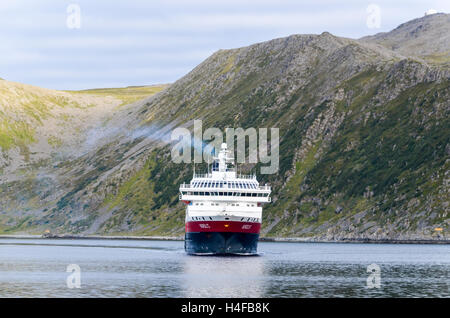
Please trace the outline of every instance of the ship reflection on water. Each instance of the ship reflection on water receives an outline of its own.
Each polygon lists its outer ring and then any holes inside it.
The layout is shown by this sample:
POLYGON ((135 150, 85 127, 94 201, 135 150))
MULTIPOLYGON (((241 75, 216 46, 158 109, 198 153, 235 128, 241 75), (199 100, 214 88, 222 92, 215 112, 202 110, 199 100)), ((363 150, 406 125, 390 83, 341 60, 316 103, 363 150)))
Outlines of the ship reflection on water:
POLYGON ((243 291, 245 291, 245 297, 264 297, 264 258, 260 256, 187 256, 184 260, 183 273, 184 271, 184 279, 182 287, 186 297, 243 297, 243 291))

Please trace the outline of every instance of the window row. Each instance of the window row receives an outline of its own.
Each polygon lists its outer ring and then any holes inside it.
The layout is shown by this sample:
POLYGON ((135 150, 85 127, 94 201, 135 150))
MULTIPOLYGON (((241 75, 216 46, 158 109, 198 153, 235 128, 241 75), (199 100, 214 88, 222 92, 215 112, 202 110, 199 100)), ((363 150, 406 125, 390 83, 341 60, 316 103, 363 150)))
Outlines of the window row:
MULTIPOLYGON (((255 204, 246 204, 247 207, 255 207, 255 204)), ((210 203, 212 207, 213 206, 219 206, 219 204, 217 203, 210 203)), ((195 203, 196 206, 200 206, 198 205, 202 206, 205 204, 202 203, 195 203)), ((237 204, 233 203, 232 202, 231 206, 240 206, 240 204, 236 203, 237 204)), ((244 204, 241 206, 245 206, 244 204)))
POLYGON ((183 196, 184 195, 190 195, 211 196, 228 196, 249 197, 268 197, 269 193, 250 193, 230 192, 201 192, 193 191, 195 192, 187 191, 182 191, 183 196))
POLYGON ((192 187, 197 188, 221 188, 242 189, 257 189, 258 187, 258 183, 254 182, 253 183, 245 182, 230 181, 226 182, 222 181, 197 181, 199 182, 194 182, 192 183, 192 187))
MULTIPOLYGON (((248 217, 247 218, 243 217, 239 220, 242 221, 252 222, 256 222, 261 221, 258 218, 248 217)), ((206 216, 208 217, 204 218, 206 217, 192 217, 192 220, 199 221, 203 220, 204 221, 211 220, 212 222, 213 218, 211 217, 206 216)), ((229 218, 225 218, 225 220, 229 220, 229 218)))

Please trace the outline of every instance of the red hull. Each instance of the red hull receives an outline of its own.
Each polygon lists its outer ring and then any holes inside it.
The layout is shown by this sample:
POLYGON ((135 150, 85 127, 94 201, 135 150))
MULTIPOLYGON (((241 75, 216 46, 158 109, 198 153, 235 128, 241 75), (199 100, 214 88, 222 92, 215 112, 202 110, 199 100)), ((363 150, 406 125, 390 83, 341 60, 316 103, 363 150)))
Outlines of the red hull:
POLYGON ((186 233, 197 232, 222 232, 245 233, 254 233, 259 234, 261 226, 260 223, 249 222, 231 221, 192 221, 185 224, 186 233))

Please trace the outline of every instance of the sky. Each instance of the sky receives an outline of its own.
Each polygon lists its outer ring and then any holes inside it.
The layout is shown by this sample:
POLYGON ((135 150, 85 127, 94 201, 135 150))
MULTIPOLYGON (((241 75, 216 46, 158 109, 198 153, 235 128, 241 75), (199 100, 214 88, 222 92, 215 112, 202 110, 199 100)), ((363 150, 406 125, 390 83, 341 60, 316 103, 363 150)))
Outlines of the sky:
POLYGON ((388 31, 409 20, 423 16, 427 10, 434 9, 440 12, 450 12, 450 0, 419 1, 415 0, 386 1, 278 0, 146 0, 38 0, 0 0, 0 78, 48 88, 66 90, 170 83, 176 81, 217 50, 240 47, 293 34, 318 34, 327 31, 335 35, 353 38, 388 31))

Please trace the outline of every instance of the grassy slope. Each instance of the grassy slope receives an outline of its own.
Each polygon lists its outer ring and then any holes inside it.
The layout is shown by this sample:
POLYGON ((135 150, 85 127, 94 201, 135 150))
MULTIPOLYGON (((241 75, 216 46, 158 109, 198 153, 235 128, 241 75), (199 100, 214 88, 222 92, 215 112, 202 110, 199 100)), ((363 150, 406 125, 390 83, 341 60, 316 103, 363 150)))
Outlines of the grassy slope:
MULTIPOLYGON (((125 105, 145 98, 155 94, 168 86, 162 85, 118 88, 97 89, 81 91, 60 92, 2 80, 0 83, 0 99, 3 107, 0 108, 0 148, 5 151, 17 146, 22 149, 25 149, 27 145, 36 141, 35 136, 35 127, 42 124, 45 119, 54 116, 55 108, 85 108, 93 105, 85 105, 81 104, 78 98, 84 95, 91 95, 97 97, 97 102, 101 102, 101 98, 110 97, 119 100, 121 105, 125 105)), ((49 143, 58 144, 60 140, 49 140, 49 143)))
POLYGON ((121 88, 107 88, 91 89, 76 91, 69 91, 67 92, 78 94, 90 94, 98 96, 108 96, 116 98, 122 101, 122 105, 129 104, 138 101, 155 94, 169 86, 168 84, 160 84, 162 85, 138 86, 133 86, 121 88))
POLYGON ((0 109, 0 148, 4 151, 16 146, 23 148, 28 144, 34 142, 35 126, 42 125, 43 120, 49 117, 53 116, 52 111, 55 107, 67 108, 70 107, 82 107, 76 100, 69 99, 70 97, 51 90, 47 90, 27 85, 5 81, 0 81, 0 99, 2 106, 0 109))
MULTIPOLYGON (((39 137, 36 132, 37 128, 45 126, 48 119, 58 117, 61 122, 67 122, 66 129, 71 129, 72 110, 88 113, 96 104, 90 104, 108 99, 107 105, 119 105, 148 97, 164 89, 165 85, 161 85, 149 87, 106 89, 99 93, 95 90, 91 92, 74 92, 70 93, 44 89, 28 85, 5 81, 0 82, 0 99, 2 103, 0 109, 0 150, 5 156, 9 156, 8 151, 19 148, 20 154, 25 156, 27 166, 16 172, 21 180, 10 183, 0 184, 1 203, 5 204, 0 210, 0 230, 8 233, 24 231, 33 232, 37 222, 43 224, 35 214, 40 209, 44 215, 53 208, 49 205, 60 203, 64 205, 64 199, 68 196, 63 196, 62 200, 47 199, 54 191, 46 192, 52 188, 61 189, 63 185, 58 185, 56 180, 48 179, 46 172, 52 177, 52 169, 58 168, 54 173, 65 171, 75 165, 84 165, 82 161, 68 162, 62 162, 55 166, 50 162, 39 162, 39 166, 32 162, 28 162, 29 146, 37 141, 39 137), (38 176, 44 171, 44 176, 38 176), (15 210, 21 212, 15 214, 15 210), (22 215, 28 215, 24 219, 22 215)), ((118 160, 105 160, 108 156, 100 154, 98 167, 86 177, 81 175, 71 180, 70 184, 81 191, 88 184, 87 180, 94 180, 106 167, 111 168, 118 160)), ((48 144, 52 147, 51 151, 58 153, 58 148, 65 143, 58 135, 47 137, 48 144)), ((55 220, 55 224, 63 225, 64 221, 56 218, 42 222, 47 225, 55 220)), ((0 174, 4 173, 4 169, 0 168, 0 174)), ((79 135, 78 131, 71 132, 79 135)), ((87 172, 90 167, 86 167, 87 172)))

